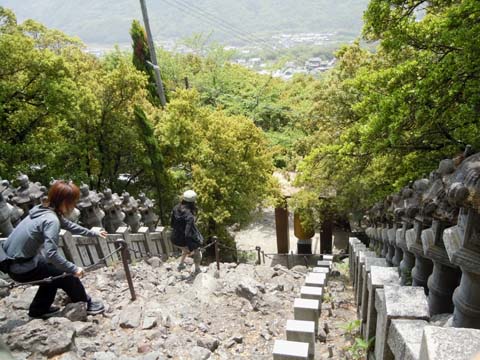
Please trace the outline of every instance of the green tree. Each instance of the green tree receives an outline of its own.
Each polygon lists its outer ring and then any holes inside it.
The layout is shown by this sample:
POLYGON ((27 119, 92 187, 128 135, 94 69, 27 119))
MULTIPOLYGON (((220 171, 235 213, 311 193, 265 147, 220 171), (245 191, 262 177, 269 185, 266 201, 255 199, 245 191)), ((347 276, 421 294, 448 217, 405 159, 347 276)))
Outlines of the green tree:
POLYGON ((130 29, 130 34, 132 41, 133 56, 132 57, 133 63, 136 69, 145 73, 148 77, 148 82, 147 86, 150 96, 150 101, 154 104, 159 105, 159 100, 156 88, 154 69, 148 65, 147 61, 150 61, 151 57, 145 29, 143 28, 138 20, 133 20, 130 29))
POLYGON ((378 50, 373 54, 364 51, 356 44, 339 52, 337 65, 324 83, 320 84, 311 117, 305 127, 315 133, 303 142, 309 153, 301 167, 300 183, 311 186, 317 193, 330 186, 336 187, 339 206, 346 211, 364 208, 415 179, 425 175, 437 166, 439 160, 462 151, 466 144, 472 144, 475 149, 480 149, 478 112, 480 101, 477 89, 480 84, 477 75, 480 69, 478 40, 480 4, 476 1, 423 1, 407 2, 372 0, 365 15, 364 35, 368 40, 379 41, 378 50))
POLYGON ((177 92, 164 112, 160 114, 161 118, 157 123, 156 133, 159 138, 166 163, 176 181, 178 192, 187 187, 192 187, 199 193, 200 222, 208 235, 223 234, 226 226, 247 221, 253 209, 268 196, 272 188, 271 172, 272 173, 271 157, 268 151, 263 133, 247 118, 240 116, 229 116, 222 111, 214 111, 202 106, 198 92, 182 90, 177 92))

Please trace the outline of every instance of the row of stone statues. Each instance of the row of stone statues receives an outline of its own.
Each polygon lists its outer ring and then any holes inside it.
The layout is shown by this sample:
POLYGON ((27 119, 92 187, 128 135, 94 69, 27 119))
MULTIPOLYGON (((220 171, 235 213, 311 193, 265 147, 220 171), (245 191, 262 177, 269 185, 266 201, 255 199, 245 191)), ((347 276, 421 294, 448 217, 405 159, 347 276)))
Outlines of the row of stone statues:
MULTIPOLYGON (((95 227, 103 227, 108 233, 114 233, 121 226, 129 226, 132 232, 137 232, 141 226, 145 226, 154 232, 158 219, 154 211, 154 202, 147 197, 141 192, 136 200, 126 191, 120 196, 108 189, 100 193, 90 190, 88 185, 81 183, 80 188, 80 197, 75 210, 69 217, 73 221, 78 222, 83 226, 88 228, 95 227)), ((28 176, 20 173, 17 179, 19 186, 14 189, 7 180, 0 180, 0 236, 7 236, 12 232, 14 227, 26 216, 31 208, 41 203, 48 193, 47 187, 39 183, 30 182, 28 176)))
POLYGON ((370 226, 366 231, 371 241, 370 247, 386 260, 389 265, 399 267, 402 285, 423 286, 428 297, 429 307, 431 315, 453 312, 453 326, 460 327, 480 328, 480 153, 472 154, 468 147, 463 154, 453 159, 442 160, 437 169, 430 174, 429 178, 415 181, 398 193, 387 197, 384 201, 376 204, 369 212, 367 218, 370 226))

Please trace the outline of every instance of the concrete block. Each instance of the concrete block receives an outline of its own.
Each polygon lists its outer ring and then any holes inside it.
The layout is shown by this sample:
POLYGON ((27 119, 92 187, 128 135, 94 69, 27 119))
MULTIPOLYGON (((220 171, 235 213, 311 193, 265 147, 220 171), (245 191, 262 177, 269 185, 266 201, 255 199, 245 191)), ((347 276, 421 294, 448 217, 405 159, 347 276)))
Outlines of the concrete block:
POLYGON ((359 254, 360 251, 364 251, 368 249, 366 247, 362 242, 361 244, 357 244, 353 246, 353 252, 351 261, 352 273, 352 282, 353 286, 356 286, 357 276, 357 262, 359 254))
POLYGON ((349 240, 349 265, 350 277, 354 276, 353 275, 353 267, 352 263, 353 255, 353 249, 354 245, 362 244, 360 240, 356 238, 350 237, 349 240))
POLYGON ((330 269, 325 267, 314 267, 312 270, 313 273, 319 273, 328 274, 330 271, 330 269))
POLYGON ((432 326, 425 326, 420 349, 420 356, 419 360, 476 360, 480 354, 480 330, 465 328, 448 328, 432 326))
POLYGON ((375 307, 378 315, 377 319, 375 343, 375 355, 376 359, 389 360, 393 360, 394 356, 387 344, 387 339, 389 335, 390 324, 393 319, 407 318, 408 319, 429 320, 429 313, 427 299, 424 292, 423 287, 413 287, 390 285, 385 285, 383 290, 376 289, 375 307))
POLYGON ((374 251, 366 250, 364 251, 360 251, 359 254, 357 266, 357 279, 355 283, 354 290, 354 298, 358 306, 362 305, 361 304, 362 299, 361 297, 361 293, 363 286, 363 277, 362 279, 363 266, 367 257, 370 258, 376 258, 376 254, 374 251))
POLYGON ((314 359, 315 343, 315 326, 314 322, 310 321, 291 320, 287 320, 286 329, 286 335, 288 341, 294 341, 301 342, 309 344, 309 352, 310 359, 314 359))
POLYGON ((315 332, 319 331, 318 330, 318 319, 320 315, 320 303, 318 300, 298 298, 294 298, 294 320, 313 321, 315 324, 315 332))
POLYGON ((367 299, 367 315, 366 324, 362 330, 365 339, 369 339, 374 336, 376 332, 377 314, 375 306, 376 289, 382 289, 387 284, 393 284, 397 285, 400 283, 400 279, 397 268, 372 266, 370 268, 370 272, 367 277, 367 286, 368 290, 367 299))
POLYGON ((300 297, 305 299, 309 299, 318 300, 320 303, 320 307, 321 309, 321 304, 323 297, 323 289, 324 288, 320 287, 302 286, 300 290, 300 297))
POLYGON ((309 345, 308 343, 292 341, 280 340, 275 340, 273 351, 273 360, 308 360, 308 351, 309 345))
POLYGON ((331 269, 332 263, 332 261, 323 260, 319 260, 318 262, 317 260, 317 267, 322 267, 326 268, 331 269))
POLYGON ((383 267, 388 267, 387 261, 383 258, 372 257, 368 257, 365 259, 365 263, 362 269, 362 280, 361 297, 361 301, 359 307, 359 316, 362 320, 362 327, 363 329, 366 325, 368 310, 368 300, 369 296, 368 285, 368 276, 370 273, 372 266, 383 267))
POLYGON ((305 284, 306 286, 310 286, 325 287, 326 285, 326 276, 325 274, 317 273, 308 273, 305 279, 305 284))
POLYGON ((393 355, 396 360, 419 360, 420 352, 420 348, 422 337, 424 327, 428 325, 428 321, 422 320, 394 319, 391 323, 388 336, 387 343, 393 355))

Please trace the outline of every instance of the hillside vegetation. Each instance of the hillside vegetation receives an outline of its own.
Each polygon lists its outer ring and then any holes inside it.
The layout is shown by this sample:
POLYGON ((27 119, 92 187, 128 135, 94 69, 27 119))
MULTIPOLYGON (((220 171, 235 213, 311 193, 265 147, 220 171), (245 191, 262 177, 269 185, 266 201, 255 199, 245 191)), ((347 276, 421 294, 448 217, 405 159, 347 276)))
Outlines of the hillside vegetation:
POLYGON ((275 168, 298 171, 296 182, 304 189, 293 198, 291 210, 306 210, 305 215, 317 223, 328 217, 343 218, 350 212, 363 211, 377 201, 437 168, 440 160, 462 152, 468 143, 477 152, 480 148, 479 92, 480 54, 477 35, 480 31, 480 3, 476 0, 421 2, 410 5, 391 0, 371 0, 365 15, 364 40, 379 43, 375 52, 370 51, 356 42, 338 50, 336 67, 318 79, 301 74, 288 81, 259 74, 230 62, 232 53, 220 46, 210 45, 195 53, 181 54, 158 50, 158 56, 168 102, 165 109, 160 108, 153 89, 151 68, 145 65, 148 51, 140 24, 132 27, 135 41, 135 54, 116 50, 101 59, 85 53, 80 43, 60 32, 51 30, 34 21, 18 24, 13 12, 0 8, 0 52, 3 61, 0 73, 0 177, 11 179, 20 170, 45 184, 53 177, 65 177, 85 182, 100 190, 107 186, 118 192, 128 190, 132 195, 143 189, 156 198, 166 214, 180 191, 190 186, 199 191, 200 224, 210 234, 224 235, 228 226, 245 222, 256 207, 276 194, 271 175, 275 168), (118 180, 124 172, 137 177, 139 181, 127 183, 118 180), (424 15, 417 17, 419 8, 424 15))

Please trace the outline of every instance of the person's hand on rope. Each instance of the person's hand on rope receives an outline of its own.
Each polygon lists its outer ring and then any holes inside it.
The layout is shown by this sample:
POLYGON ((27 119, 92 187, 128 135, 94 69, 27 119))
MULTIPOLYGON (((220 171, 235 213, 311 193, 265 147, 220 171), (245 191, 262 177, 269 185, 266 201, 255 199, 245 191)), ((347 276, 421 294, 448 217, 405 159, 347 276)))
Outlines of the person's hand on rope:
POLYGON ((74 274, 75 277, 80 278, 84 276, 84 269, 81 267, 77 267, 77 271, 74 274))

